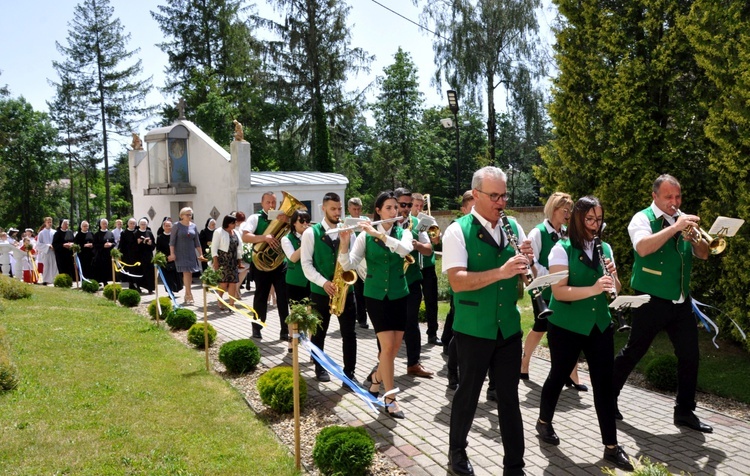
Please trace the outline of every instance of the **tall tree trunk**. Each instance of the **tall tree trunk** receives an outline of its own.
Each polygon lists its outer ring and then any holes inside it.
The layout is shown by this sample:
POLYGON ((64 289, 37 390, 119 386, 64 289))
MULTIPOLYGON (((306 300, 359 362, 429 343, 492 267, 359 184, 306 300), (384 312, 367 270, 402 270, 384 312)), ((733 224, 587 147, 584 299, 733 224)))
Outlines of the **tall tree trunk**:
POLYGON ((494 72, 488 72, 487 77, 487 88, 488 118, 487 125, 488 143, 490 163, 494 165, 497 165, 495 161, 496 157, 496 112, 494 102, 494 72))

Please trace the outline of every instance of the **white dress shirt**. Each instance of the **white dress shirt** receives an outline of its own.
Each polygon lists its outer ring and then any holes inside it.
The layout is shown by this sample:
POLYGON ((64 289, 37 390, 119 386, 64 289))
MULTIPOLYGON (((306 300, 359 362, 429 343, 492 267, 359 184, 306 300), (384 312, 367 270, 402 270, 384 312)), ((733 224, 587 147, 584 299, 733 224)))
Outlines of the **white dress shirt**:
MULTIPOLYGON (((302 235, 301 240, 301 253, 300 260, 303 272, 307 280, 317 285, 322 288, 328 280, 318 272, 313 263, 313 255, 315 243, 315 236, 312 225, 306 229, 302 235)), ((331 228, 331 227, 325 219, 321 223, 325 232, 331 228)), ((338 239, 338 232, 329 235, 332 241, 338 239)))
MULTIPOLYGON (((291 259, 292 254, 296 251, 290 239, 286 235, 281 238, 280 242, 283 251, 288 259, 291 259)), ((295 231, 294 233, 296 237, 301 239, 301 235, 295 231)))

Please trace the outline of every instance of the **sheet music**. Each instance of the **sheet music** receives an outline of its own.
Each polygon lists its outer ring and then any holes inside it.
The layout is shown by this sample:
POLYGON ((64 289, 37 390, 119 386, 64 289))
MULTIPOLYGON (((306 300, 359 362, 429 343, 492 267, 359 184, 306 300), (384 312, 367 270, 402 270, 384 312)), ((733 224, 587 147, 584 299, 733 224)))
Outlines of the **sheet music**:
POLYGON ((539 277, 535 279, 524 288, 527 290, 538 288, 543 288, 555 284, 561 280, 568 277, 568 271, 567 270, 553 273, 539 277))
POLYGON ((267 213, 267 216, 270 221, 277 219, 278 217, 282 212, 281 210, 269 210, 267 213))
POLYGON ((745 221, 741 219, 718 216, 708 232, 711 235, 721 235, 725 237, 730 237, 734 236, 745 221))
POLYGON ((650 301, 651 297, 652 296, 644 294, 645 295, 629 296, 619 296, 608 306, 613 309, 624 308, 636 308, 650 301))

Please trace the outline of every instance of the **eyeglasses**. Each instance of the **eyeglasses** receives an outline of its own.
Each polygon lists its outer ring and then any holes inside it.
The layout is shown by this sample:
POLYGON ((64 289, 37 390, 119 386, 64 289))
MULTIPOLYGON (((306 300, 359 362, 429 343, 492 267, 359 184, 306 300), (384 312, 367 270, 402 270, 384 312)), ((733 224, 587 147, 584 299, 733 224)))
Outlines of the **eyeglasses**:
POLYGON ((477 191, 483 194, 488 196, 489 200, 493 202, 498 202, 501 198, 504 202, 509 200, 508 194, 506 193, 502 194, 494 193, 491 194, 478 189, 474 189, 477 191))
POLYGON ((592 224, 596 223, 599 224, 603 222, 603 218, 590 217, 586 216, 588 217, 584 217, 585 223, 588 224, 592 224))
POLYGON ((413 203, 399 202, 398 203, 401 208, 412 208, 413 203))
POLYGON ((562 210, 565 215, 565 216, 569 216, 571 212, 570 211, 569 209, 562 209, 562 210))

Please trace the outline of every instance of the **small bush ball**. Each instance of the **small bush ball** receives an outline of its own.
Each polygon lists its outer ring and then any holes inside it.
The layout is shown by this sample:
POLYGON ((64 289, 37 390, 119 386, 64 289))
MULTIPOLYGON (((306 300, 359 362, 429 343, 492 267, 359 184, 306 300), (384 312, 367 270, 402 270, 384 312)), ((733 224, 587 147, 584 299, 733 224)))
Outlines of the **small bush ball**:
MULTIPOLYGON (((172 311, 172 300, 168 297, 160 297, 158 301, 161 307, 160 318, 163 319, 172 311)), ((149 314, 153 320, 156 318, 156 311, 157 307, 156 305, 157 301, 153 300, 149 305, 147 309, 149 314)))
POLYGON ((671 391, 675 391, 677 387, 677 367, 678 365, 676 356, 672 354, 667 354, 655 358, 645 367, 645 376, 648 382, 660 390, 671 391))
POLYGON ((189 330, 197 321, 196 314, 192 310, 181 308, 172 311, 166 315, 166 322, 169 327, 175 330, 189 330))
MULTIPOLYGON (((203 323, 197 323, 192 325, 188 331, 187 340, 193 345, 198 348, 203 349, 205 348, 204 325, 203 323)), ((208 343, 209 347, 215 342, 217 333, 214 327, 208 324, 208 343)))
POLYGON ((53 283, 54 287, 65 288, 70 288, 73 283, 71 276, 65 273, 62 273, 56 276, 53 283))
POLYGON ((108 284, 104 286, 103 293, 104 297, 109 300, 113 300, 115 296, 115 292, 119 296, 123 289, 121 285, 117 283, 111 283, 113 284, 108 284))
POLYGON ((224 364, 230 373, 241 374, 250 370, 254 370, 257 365, 260 361, 260 351, 255 343, 249 339, 242 339, 225 343, 221 347, 219 353, 219 361, 224 364))
POLYGON ((81 286, 82 290, 89 293, 96 293, 99 289, 99 284, 100 283, 95 280, 89 279, 88 281, 84 280, 83 282, 82 280, 81 286))
POLYGON ((313 458, 314 462, 324 475, 349 475, 356 476, 365 474, 373 462, 375 449, 373 440, 362 427, 353 427, 332 426, 322 429, 317 437, 313 452, 313 458))
MULTIPOLYGON (((294 410, 293 389, 293 369, 288 366, 279 366, 269 370, 258 379, 257 388, 261 399, 263 403, 279 413, 288 413, 294 410)), ((304 405, 307 395, 307 385, 304 379, 300 377, 299 382, 300 406, 304 405)))
POLYGON ((16 300, 29 298, 32 294, 32 287, 30 284, 21 282, 17 280, 4 275, 0 275, 0 297, 7 300, 16 300))
POLYGON ((133 307, 137 306, 140 302, 140 294, 137 290, 131 289, 124 289, 118 296, 118 300, 123 306, 128 307, 133 307))

